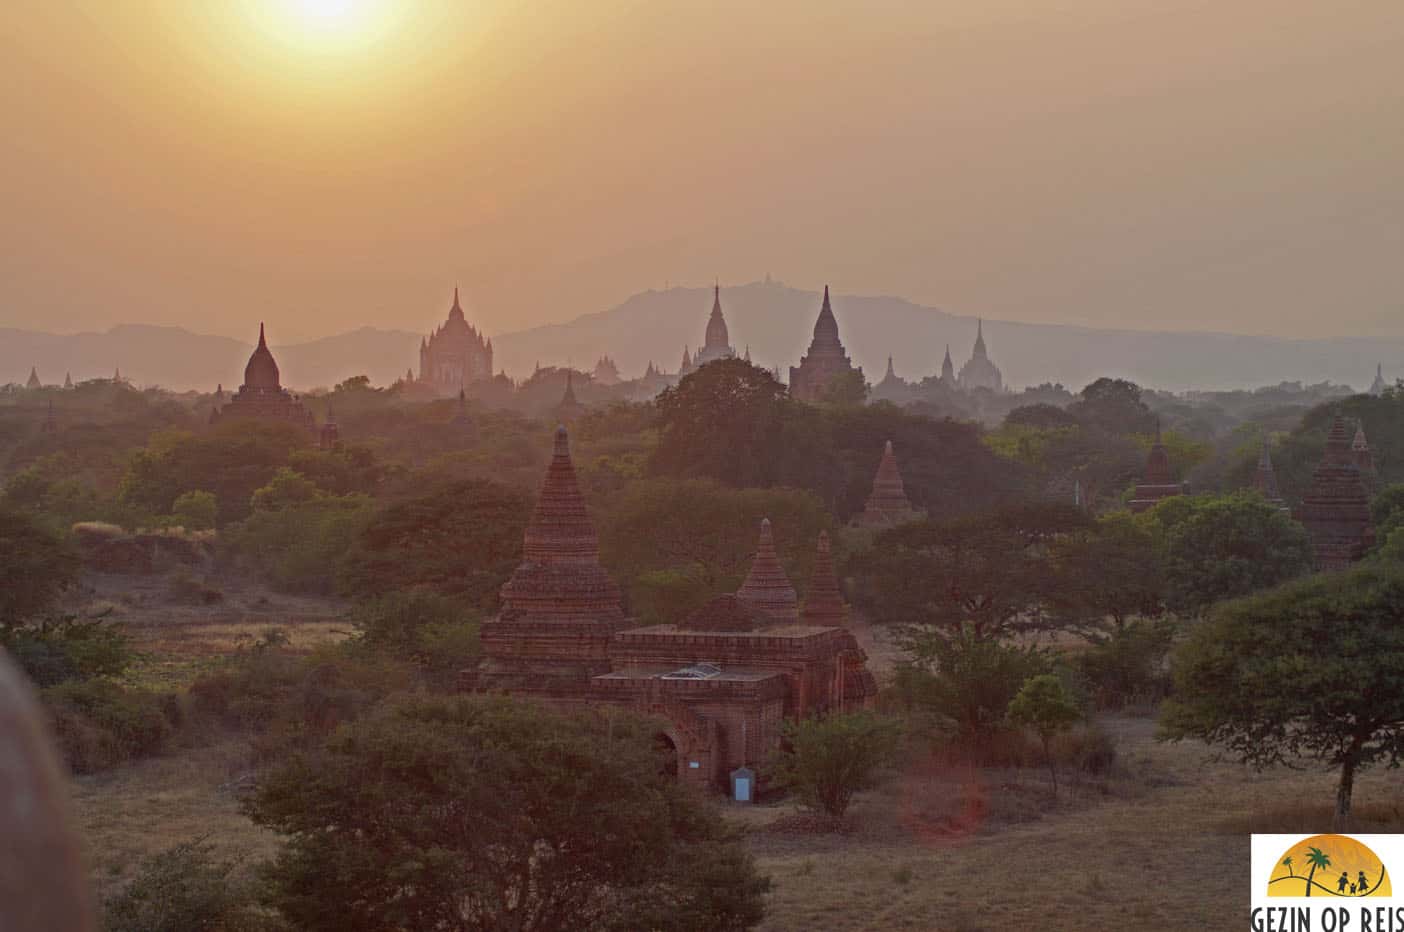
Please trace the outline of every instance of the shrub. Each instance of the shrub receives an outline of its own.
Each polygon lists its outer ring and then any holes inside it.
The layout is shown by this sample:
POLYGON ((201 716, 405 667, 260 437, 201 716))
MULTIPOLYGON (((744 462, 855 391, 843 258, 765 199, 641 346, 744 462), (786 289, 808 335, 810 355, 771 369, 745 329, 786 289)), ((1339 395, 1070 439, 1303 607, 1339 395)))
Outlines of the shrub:
POLYGON ((40 687, 53 686, 69 680, 106 676, 120 676, 136 657, 130 642, 120 628, 98 619, 85 621, 68 617, 31 625, 0 625, 0 645, 14 657, 24 672, 40 687))
POLYGON ((103 923, 104 932, 189 932, 193 930, 211 930, 215 932, 263 932, 286 927, 271 917, 263 915, 249 905, 257 896, 250 883, 236 878, 237 862, 215 858, 212 847, 201 838, 182 843, 145 859, 131 883, 107 905, 103 923))
POLYGON ((191 715, 204 727, 221 727, 262 736, 261 747, 269 755, 322 740, 341 723, 355 719, 388 694, 412 686, 412 672, 401 663, 339 645, 323 647, 306 656, 290 651, 286 636, 276 630, 267 633, 251 647, 238 650, 221 669, 196 680, 190 688, 191 715))
POLYGON ((1155 704, 1169 692, 1170 678, 1166 660, 1174 635, 1174 626, 1166 622, 1133 622, 1094 643, 1075 659, 1076 668, 1090 686, 1096 705, 1101 708, 1119 709, 1133 703, 1155 704))
POLYGON ((894 686, 902 705, 920 715, 930 716, 939 729, 953 733, 957 741, 975 752, 1006 726, 1006 714, 1009 704, 1027 679, 1050 670, 1052 664, 1044 653, 1034 648, 1009 646, 962 632, 948 637, 934 638, 926 642, 933 655, 928 663, 906 663, 898 667, 894 686))
POLYGON ((448 686, 459 671, 472 664, 480 654, 478 624, 473 613, 454 600, 423 589, 390 593, 360 605, 352 613, 351 620, 360 633, 358 643, 365 648, 390 654, 417 664, 435 685, 448 686))
POLYGON ((896 752, 901 733, 897 722, 865 712, 858 712, 787 722, 784 728, 785 745, 773 761, 772 775, 777 783, 794 791, 803 804, 835 818, 843 817, 855 793, 873 786, 878 770, 891 761, 896 752))
POLYGON ((1070 728, 1081 716, 1081 712, 1073 696, 1059 677, 1053 674, 1041 674, 1027 679, 1007 708, 1012 723, 1030 728, 1036 732, 1040 738, 1052 781, 1053 793, 1057 796, 1057 770, 1051 747, 1052 739, 1070 728))
POLYGON ((42 697, 52 716, 55 737, 64 758, 75 773, 94 773, 127 761, 155 754, 163 749, 172 731, 172 724, 167 715, 169 704, 164 695, 124 687, 110 680, 71 681, 43 690, 42 697))

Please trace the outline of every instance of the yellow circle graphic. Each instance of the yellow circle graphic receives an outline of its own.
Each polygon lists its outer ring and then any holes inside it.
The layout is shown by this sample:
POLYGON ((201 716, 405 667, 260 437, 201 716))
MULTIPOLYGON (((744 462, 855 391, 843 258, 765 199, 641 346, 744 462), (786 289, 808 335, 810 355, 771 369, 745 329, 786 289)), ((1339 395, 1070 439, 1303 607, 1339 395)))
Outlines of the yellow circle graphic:
POLYGON ((1330 834, 1307 837, 1296 843, 1279 856, 1268 882, 1267 895, 1273 897, 1387 897, 1391 895, 1391 885, 1386 867, 1370 848, 1350 836, 1330 834))

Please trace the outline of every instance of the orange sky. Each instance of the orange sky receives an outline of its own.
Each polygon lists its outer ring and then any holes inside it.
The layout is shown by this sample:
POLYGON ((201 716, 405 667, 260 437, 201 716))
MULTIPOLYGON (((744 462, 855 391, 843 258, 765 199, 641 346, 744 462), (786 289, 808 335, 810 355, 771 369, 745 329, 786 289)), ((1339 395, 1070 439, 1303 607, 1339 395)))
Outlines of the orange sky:
POLYGON ((454 282, 462 286, 471 316, 492 334, 605 309, 635 291, 671 282, 748 281, 770 273, 794 285, 893 295, 993 318, 1318 336, 1345 333, 1404 334, 1404 30, 1397 0, 985 0, 912 2, 553 0, 385 0, 383 29, 357 43, 320 39, 285 10, 299 0, 10 1, 0 22, 0 111, 6 123, 0 157, 0 325, 71 331, 125 322, 172 323, 249 340, 259 318, 275 319, 285 342, 367 325, 424 330, 441 320, 454 282))

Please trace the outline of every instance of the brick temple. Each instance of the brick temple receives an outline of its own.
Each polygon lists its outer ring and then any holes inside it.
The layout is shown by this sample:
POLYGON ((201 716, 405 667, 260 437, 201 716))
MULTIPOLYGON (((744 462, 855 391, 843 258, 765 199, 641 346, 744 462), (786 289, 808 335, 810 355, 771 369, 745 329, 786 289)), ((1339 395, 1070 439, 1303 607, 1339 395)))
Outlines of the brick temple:
POLYGON ((1144 481, 1136 486, 1134 496, 1127 507, 1136 514, 1148 510, 1164 499, 1182 494, 1183 490, 1182 486, 1174 481, 1168 453, 1162 441, 1160 425, 1157 421, 1154 441, 1148 454, 1144 477, 1144 481))
POLYGON ((790 368, 789 383, 790 394, 797 399, 812 402, 820 400, 835 376, 856 371, 861 377, 862 370, 853 366, 840 340, 837 322, 831 306, 828 286, 826 284, 820 311, 815 324, 811 343, 799 366, 790 368))
POLYGON ((215 424, 222 421, 247 419, 286 422, 303 428, 313 435, 319 433, 312 414, 297 398, 281 386, 279 368, 266 343, 264 327, 261 322, 258 343, 246 365, 243 384, 229 401, 211 412, 210 423, 215 424))
POLYGON ((908 499, 898 467, 892 443, 889 439, 885 445, 873 483, 872 490, 865 504, 864 511, 855 517, 852 522, 853 526, 880 529, 919 520, 925 515, 913 507, 908 499))
POLYGON ((483 663, 461 675, 460 689, 527 696, 564 706, 614 704, 655 718, 670 767, 684 780, 697 786, 720 787, 731 771, 744 765, 761 770, 779 743, 784 720, 870 706, 877 683, 865 666, 866 656, 845 624, 848 612, 835 577, 827 535, 820 538, 813 581, 804 609, 778 558, 769 521, 762 521, 756 555, 745 582, 735 594, 717 596, 677 623, 634 628, 623 614, 619 589, 600 564, 597 539, 577 483, 565 428, 560 426, 540 496, 525 535, 523 560, 502 591, 502 611, 482 626, 483 663))
POLYGON ((1322 570, 1341 570, 1362 557, 1375 540, 1370 511, 1370 495, 1360 467, 1357 450, 1353 449, 1344 418, 1337 415, 1328 434, 1323 457, 1313 472, 1311 483, 1293 516, 1307 528, 1318 568, 1322 570))

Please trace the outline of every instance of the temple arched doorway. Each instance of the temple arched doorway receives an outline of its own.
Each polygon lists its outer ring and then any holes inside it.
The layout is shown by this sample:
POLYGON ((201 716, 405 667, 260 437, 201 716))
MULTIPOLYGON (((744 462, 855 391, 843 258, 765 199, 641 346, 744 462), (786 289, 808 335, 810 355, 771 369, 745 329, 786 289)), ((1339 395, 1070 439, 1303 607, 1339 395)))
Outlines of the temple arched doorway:
POLYGON ((659 732, 654 735, 654 747, 659 773, 676 779, 679 773, 679 757, 677 745, 671 736, 663 732, 659 732))

